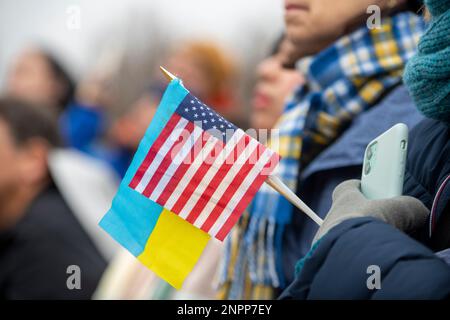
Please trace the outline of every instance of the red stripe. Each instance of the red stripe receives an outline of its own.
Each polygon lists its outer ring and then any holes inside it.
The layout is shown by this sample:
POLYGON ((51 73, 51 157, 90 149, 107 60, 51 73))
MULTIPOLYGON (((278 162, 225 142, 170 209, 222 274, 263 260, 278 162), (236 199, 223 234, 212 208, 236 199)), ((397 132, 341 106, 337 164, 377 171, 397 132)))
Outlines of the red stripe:
POLYGON ((171 209, 172 212, 179 214, 194 192, 198 186, 201 182, 204 176, 208 171, 212 165, 214 161, 223 149, 224 145, 223 141, 217 140, 213 148, 209 153, 203 160, 196 172, 190 180, 188 184, 174 205, 171 209))
POLYGON ((135 175, 129 185, 131 188, 135 189, 140 182, 145 173, 156 155, 157 152, 161 147, 170 135, 176 126, 178 122, 181 117, 178 114, 174 113, 171 117, 162 131, 149 150, 143 162, 138 169, 135 175))
POLYGON ((234 147, 225 161, 221 166, 207 187, 189 215, 186 220, 192 223, 194 223, 204 208, 210 200, 216 189, 217 189, 229 170, 230 170, 233 164, 247 146, 251 139, 248 135, 244 135, 238 142, 234 147))
MULTIPOLYGON (((158 184, 162 177, 165 173, 167 169, 173 161, 173 156, 177 154, 189 138, 185 139, 185 136, 181 135, 176 138, 178 139, 176 140, 161 162, 159 166, 143 191, 143 195, 149 198, 154 188, 158 184)), ((193 131, 195 126, 192 122, 188 122, 186 126, 183 130, 184 133, 189 132, 190 135, 193 131)))
MULTIPOLYGON (((219 231, 215 236, 218 240, 223 241, 230 231, 231 229, 236 223, 253 198, 256 193, 267 178, 269 174, 269 173, 263 175, 259 174, 255 180, 251 185, 239 202, 235 208, 232 213, 219 231)), ((272 167, 275 168, 274 163, 278 163, 279 159, 278 154, 274 153, 270 159, 266 164, 264 168, 265 169, 272 167)))
POLYGON ((222 213, 231 199, 242 183, 245 178, 254 166, 250 161, 253 158, 257 157, 259 152, 258 151, 259 147, 257 147, 252 153, 245 163, 240 169, 237 175, 233 179, 212 211, 204 223, 201 228, 203 231, 208 232, 222 213))
POLYGON ((209 138, 210 134, 208 132, 204 131, 198 138, 195 142, 190 152, 185 158, 177 169, 176 171, 161 194, 156 201, 156 202, 162 206, 164 206, 181 180, 192 163, 196 158, 200 152, 203 148, 209 138))

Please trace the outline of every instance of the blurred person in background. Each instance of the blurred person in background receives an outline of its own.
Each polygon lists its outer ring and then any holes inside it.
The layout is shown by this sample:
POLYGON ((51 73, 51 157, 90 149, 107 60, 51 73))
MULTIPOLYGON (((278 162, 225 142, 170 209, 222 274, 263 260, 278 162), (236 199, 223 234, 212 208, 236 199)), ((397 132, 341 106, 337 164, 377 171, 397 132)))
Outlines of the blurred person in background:
POLYGON ((62 111, 72 101, 75 89, 75 83, 63 66, 54 55, 42 49, 36 47, 32 48, 31 47, 24 50, 19 54, 9 72, 6 84, 6 94, 35 104, 54 108, 58 111, 62 111))
POLYGON ((287 98, 295 88, 302 83, 303 79, 300 73, 293 69, 283 68, 282 63, 282 58, 280 52, 288 50, 289 42, 283 35, 277 42, 271 55, 258 64, 256 75, 257 79, 255 86, 251 105, 250 124, 251 128, 258 129, 264 129, 269 130, 273 128, 276 122, 283 112, 285 102, 287 98))
MULTIPOLYGON (((217 45, 211 42, 198 40, 183 43, 173 49, 163 64, 167 69, 181 78, 186 87, 204 101, 217 108, 218 112, 245 123, 242 113, 237 104, 236 93, 236 73, 234 60, 230 55, 217 45)), ((106 146, 95 145, 87 152, 98 158, 103 159, 111 165, 120 176, 124 175, 141 139, 150 123, 166 87, 167 82, 158 69, 156 73, 152 73, 146 90, 130 104, 111 110, 107 110, 109 121, 105 134, 107 142, 106 146)))
POLYGON ((103 85, 106 79, 96 77, 99 72, 93 71, 77 86, 67 70, 57 56, 44 49, 37 47, 30 47, 23 50, 16 58, 10 70, 6 83, 5 94, 35 104, 49 107, 56 110, 59 115, 59 125, 63 143, 67 146, 86 152, 91 144, 105 131, 105 119, 103 109, 108 103, 103 85))
MULTIPOLYGON (((280 162, 278 174, 319 216, 324 217, 331 206, 331 195, 336 185, 345 180, 360 177, 365 147, 374 138, 398 122, 403 122, 411 127, 422 118, 411 106, 411 100, 405 88, 401 86, 403 69, 416 50, 417 42, 425 27, 423 19, 417 15, 417 1, 351 0, 337 2, 329 0, 297 1, 285 0, 286 35, 291 44, 289 49, 283 56, 283 65, 294 66, 305 78, 305 82, 295 90, 292 100, 287 103, 277 126, 280 130, 280 162), (367 8, 371 5, 378 5, 383 17, 375 28, 367 28, 367 8)), ((222 298, 267 299, 275 298, 293 280, 295 263, 308 252, 318 227, 314 222, 267 186, 263 186, 254 199, 248 214, 244 214, 233 234, 228 240, 224 257, 224 266, 220 273, 222 298)))
POLYGON ((123 177, 141 140, 145 133, 156 111, 157 107, 165 89, 165 84, 156 80, 130 105, 115 112, 115 114, 108 113, 110 121, 106 132, 107 144, 102 146, 97 145, 91 150, 91 154, 98 158, 102 159, 111 165, 115 170, 119 176, 123 177))
POLYGON ((134 153, 140 142, 156 111, 165 89, 165 83, 154 82, 134 103, 113 122, 110 131, 110 136, 118 145, 134 153))
POLYGON ((39 47, 30 47, 20 53, 11 68, 6 85, 5 91, 8 96, 36 105, 51 109, 57 115, 59 131, 64 148, 60 148, 49 156, 48 165, 54 182, 62 196, 86 232, 92 239, 104 258, 108 259, 116 249, 115 244, 111 239, 96 232, 98 216, 106 210, 105 203, 109 205, 118 183, 117 178, 108 166, 111 165, 103 159, 96 160, 90 152, 94 144, 99 143, 106 128, 105 110, 111 103, 111 90, 108 82, 114 72, 118 55, 109 54, 101 57, 102 61, 95 64, 76 86, 67 69, 60 60, 61 57, 39 47))
POLYGON ((48 159, 51 151, 60 145, 60 141, 55 118, 48 107, 39 107, 11 98, 1 98, 0 103, 0 161, 2 165, 0 176, 0 296, 6 299, 86 299, 90 298, 105 267, 105 261, 68 206, 57 189, 49 172, 48 159), (81 269, 80 280, 81 288, 70 290, 68 286, 68 266, 77 265, 81 269))
POLYGON ((59 119, 59 129, 64 145, 82 152, 105 163, 113 169, 120 177, 125 173, 138 142, 150 120, 143 112, 151 113, 155 106, 153 102, 144 106, 147 96, 143 97, 136 105, 132 105, 121 120, 111 124, 109 120, 115 94, 114 79, 120 75, 119 71, 123 62, 120 52, 110 52, 106 55, 100 55, 98 60, 76 86, 63 66, 56 57, 41 49, 35 48, 24 50, 19 56, 11 69, 5 90, 8 95, 41 105, 51 106, 57 111, 59 119), (140 126, 143 120, 144 124, 140 126))
POLYGON ((218 45, 213 42, 205 40, 192 41, 184 42, 172 49, 163 65, 174 74, 182 79, 184 84, 189 90, 206 104, 212 106, 224 117, 237 124, 241 124, 246 123, 245 114, 238 104, 236 92, 237 86, 237 69, 235 60, 233 56, 218 45))

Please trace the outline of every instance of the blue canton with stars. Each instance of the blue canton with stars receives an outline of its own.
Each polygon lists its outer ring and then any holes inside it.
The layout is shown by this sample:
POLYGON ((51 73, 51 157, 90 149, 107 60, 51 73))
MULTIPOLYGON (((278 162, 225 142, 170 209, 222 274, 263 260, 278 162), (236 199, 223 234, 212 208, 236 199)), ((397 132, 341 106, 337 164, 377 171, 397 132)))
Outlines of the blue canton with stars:
POLYGON ((238 129, 235 125, 228 121, 190 93, 189 92, 176 110, 177 114, 199 126, 205 131, 207 131, 219 139, 225 142, 230 139, 234 131, 238 129))

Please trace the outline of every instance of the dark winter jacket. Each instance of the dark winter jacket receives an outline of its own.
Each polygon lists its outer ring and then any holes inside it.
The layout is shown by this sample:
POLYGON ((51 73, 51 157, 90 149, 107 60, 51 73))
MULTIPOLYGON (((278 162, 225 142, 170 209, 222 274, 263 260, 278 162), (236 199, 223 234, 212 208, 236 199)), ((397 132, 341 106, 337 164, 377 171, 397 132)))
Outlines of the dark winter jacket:
POLYGON ((449 208, 450 197, 450 126, 443 122, 429 119, 425 119, 418 124, 410 133, 407 163, 405 175, 404 194, 415 197, 422 201, 431 211, 429 223, 420 232, 417 236, 418 239, 435 251, 443 250, 450 247, 450 206, 449 208))
POLYGON ((328 299, 332 298, 351 299, 435 299, 448 298, 450 294, 450 250, 450 165, 450 128, 448 124, 428 119, 424 119, 410 131, 408 154, 404 188, 404 194, 419 198, 431 211, 429 222, 415 237, 419 242, 383 222, 370 218, 351 219, 337 226, 321 239, 318 243, 297 266, 298 272, 294 281, 281 296, 286 299, 328 299), (381 290, 369 289, 366 283, 370 276, 367 268, 372 265, 379 266, 381 274, 381 290))
POLYGON ((442 299, 450 297, 450 266, 426 247, 389 225, 374 218, 355 218, 347 220, 330 230, 297 265, 297 274, 295 280, 281 295, 280 299, 442 299))
MULTIPOLYGON (((303 201, 307 204, 323 219, 331 207, 332 192, 337 185, 346 180, 361 178, 362 166, 365 149, 369 142, 394 125, 400 122, 405 123, 410 129, 424 118, 416 109, 405 87, 401 86, 395 89, 376 106, 355 119, 351 125, 339 139, 319 155, 303 172, 298 181, 298 188, 297 193, 303 201)), ((286 227, 286 232, 284 233, 283 260, 284 273, 288 284, 293 280, 295 263, 307 253, 311 246, 311 242, 318 228, 316 224, 299 210, 295 209, 292 223, 286 227)))

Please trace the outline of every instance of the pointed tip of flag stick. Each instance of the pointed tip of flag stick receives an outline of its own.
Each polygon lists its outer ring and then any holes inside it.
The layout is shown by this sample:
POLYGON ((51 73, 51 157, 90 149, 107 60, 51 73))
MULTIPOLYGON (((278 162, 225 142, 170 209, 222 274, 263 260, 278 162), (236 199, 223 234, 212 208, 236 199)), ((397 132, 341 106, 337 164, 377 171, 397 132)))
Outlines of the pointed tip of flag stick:
POLYGON ((176 76, 175 76, 163 67, 161 65, 160 68, 161 71, 169 82, 177 78, 176 76))

